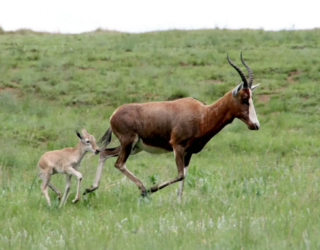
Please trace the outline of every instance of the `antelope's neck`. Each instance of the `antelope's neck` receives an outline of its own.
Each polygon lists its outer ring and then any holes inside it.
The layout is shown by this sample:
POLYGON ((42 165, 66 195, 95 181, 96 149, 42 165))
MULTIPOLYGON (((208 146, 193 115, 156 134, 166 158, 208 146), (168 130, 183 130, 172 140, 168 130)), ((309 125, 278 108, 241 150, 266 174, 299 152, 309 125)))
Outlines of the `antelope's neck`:
POLYGON ((87 151, 85 151, 82 145, 81 141, 80 140, 74 149, 75 157, 77 158, 77 162, 79 162, 79 164, 82 160, 87 151))
POLYGON ((231 123, 233 121, 234 117, 232 114, 232 96, 231 92, 228 92, 227 94, 212 104, 207 106, 207 110, 205 119, 204 124, 203 133, 210 136, 210 138, 214 136, 216 134, 227 125, 231 123))

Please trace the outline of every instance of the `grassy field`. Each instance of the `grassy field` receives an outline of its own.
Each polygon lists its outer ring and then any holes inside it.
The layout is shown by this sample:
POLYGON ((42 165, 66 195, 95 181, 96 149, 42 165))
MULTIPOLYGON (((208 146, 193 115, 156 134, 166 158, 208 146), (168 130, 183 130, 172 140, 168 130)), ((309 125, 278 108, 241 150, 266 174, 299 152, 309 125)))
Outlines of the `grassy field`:
MULTIPOLYGON (((102 31, 77 35, 43 34, 26 31, 7 33, 0 31, 0 249, 231 249, 320 249, 320 189, 319 185, 320 125, 320 30, 271 32, 247 30, 236 31, 224 30, 173 31, 132 34, 102 31), (227 63, 226 54, 243 69, 239 56, 241 50, 255 77, 254 84, 262 83, 254 93, 254 102, 261 127, 260 131, 249 131, 243 122, 236 120, 210 141, 204 150, 191 159, 182 202, 178 203, 176 195, 177 184, 172 185, 144 199, 140 198, 137 187, 113 167, 115 159, 107 159, 99 189, 76 204, 71 203, 76 191, 76 179, 72 180, 71 193, 64 208, 59 209, 55 195, 49 191, 53 205, 50 209, 40 191, 40 182, 37 178, 37 162, 42 154, 49 150, 75 146, 78 140, 74 131, 82 127, 99 139, 109 126, 109 117, 117 106, 125 103, 164 100, 180 97, 191 96, 208 104, 213 102, 241 82, 237 72, 227 63)), ((144 182, 147 187, 176 176, 177 172, 172 154, 157 156, 141 153, 130 158, 127 163, 128 168, 144 182)), ((84 175, 81 190, 92 185, 99 157, 87 154, 79 171, 84 175)), ((63 192, 65 183, 65 176, 56 175, 50 180, 63 192)), ((117 145, 116 137, 111 144, 117 145)))

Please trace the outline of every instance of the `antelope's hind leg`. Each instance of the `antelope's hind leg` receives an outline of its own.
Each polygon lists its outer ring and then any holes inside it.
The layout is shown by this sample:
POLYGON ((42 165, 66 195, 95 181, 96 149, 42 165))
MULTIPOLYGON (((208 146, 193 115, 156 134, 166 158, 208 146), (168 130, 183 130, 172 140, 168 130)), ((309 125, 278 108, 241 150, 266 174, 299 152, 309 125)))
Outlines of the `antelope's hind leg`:
POLYGON ((96 174, 95 179, 92 185, 84 191, 83 195, 87 195, 86 194, 94 191, 97 189, 98 189, 103 167, 105 162, 107 158, 115 157, 118 156, 121 148, 119 145, 119 147, 113 148, 107 148, 101 151, 100 153, 98 165, 96 174))
POLYGON ((51 182, 48 182, 48 186, 57 194, 58 200, 61 200, 61 194, 60 190, 55 187, 51 182))
POLYGON ((59 208, 61 208, 65 202, 67 196, 70 189, 72 175, 66 175, 66 184, 64 194, 60 202, 59 208))
POLYGON ((50 180, 50 175, 40 172, 38 175, 41 180, 42 178, 41 189, 41 190, 45 197, 49 206, 51 206, 51 203, 50 198, 48 194, 48 184, 50 180))
POLYGON ((80 187, 82 179, 82 174, 78 171, 71 167, 66 171, 68 175, 72 175, 76 176, 78 181, 77 185, 77 189, 75 198, 72 201, 72 203, 75 203, 79 201, 80 199, 80 187))
POLYGON ((115 163, 115 167, 118 169, 132 181, 136 184, 141 191, 141 194, 143 197, 147 195, 147 191, 145 187, 141 181, 132 173, 126 168, 126 162, 130 154, 133 153, 135 154, 141 151, 137 150, 132 149, 134 148, 132 147, 135 140, 136 136, 132 136, 133 139, 126 143, 122 143, 119 155, 115 163))

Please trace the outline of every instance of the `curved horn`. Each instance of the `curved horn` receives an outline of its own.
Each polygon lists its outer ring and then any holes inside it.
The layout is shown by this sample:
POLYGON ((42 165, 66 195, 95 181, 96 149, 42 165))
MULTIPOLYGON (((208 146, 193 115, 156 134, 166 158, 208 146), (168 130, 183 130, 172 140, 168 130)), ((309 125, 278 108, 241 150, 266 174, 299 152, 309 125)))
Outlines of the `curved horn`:
POLYGON ((253 74, 251 68, 247 65, 243 59, 242 55, 242 51, 240 55, 241 56, 241 60, 243 64, 246 68, 248 72, 249 76, 249 78, 248 83, 250 89, 252 87, 253 79, 253 74))
POLYGON ((242 71, 234 64, 230 61, 228 54, 227 55, 227 59, 229 63, 239 74, 243 82, 243 87, 244 89, 248 88, 248 83, 246 78, 242 71))

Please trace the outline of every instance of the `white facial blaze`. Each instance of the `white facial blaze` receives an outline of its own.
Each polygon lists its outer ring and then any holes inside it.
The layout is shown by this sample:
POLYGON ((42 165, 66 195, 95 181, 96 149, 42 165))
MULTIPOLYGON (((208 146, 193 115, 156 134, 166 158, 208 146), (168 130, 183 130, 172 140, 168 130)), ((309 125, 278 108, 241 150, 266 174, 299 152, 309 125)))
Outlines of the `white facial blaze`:
POLYGON ((251 122, 255 124, 259 127, 260 127, 260 126, 255 110, 252 98, 252 91, 250 90, 249 106, 249 118, 251 122))

